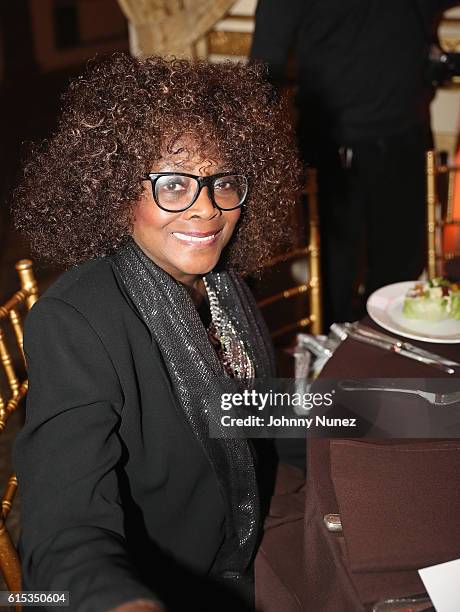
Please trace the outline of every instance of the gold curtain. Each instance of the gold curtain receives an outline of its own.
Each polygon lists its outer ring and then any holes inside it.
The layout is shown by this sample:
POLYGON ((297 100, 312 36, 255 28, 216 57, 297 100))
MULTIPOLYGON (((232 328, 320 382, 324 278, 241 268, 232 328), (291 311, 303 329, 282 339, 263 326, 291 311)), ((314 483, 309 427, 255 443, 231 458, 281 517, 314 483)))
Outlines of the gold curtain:
POLYGON ((174 55, 180 57, 194 57, 196 53, 196 44, 226 13, 236 0, 118 0, 119 5, 130 23, 131 51, 135 55, 143 56, 156 55, 174 55))

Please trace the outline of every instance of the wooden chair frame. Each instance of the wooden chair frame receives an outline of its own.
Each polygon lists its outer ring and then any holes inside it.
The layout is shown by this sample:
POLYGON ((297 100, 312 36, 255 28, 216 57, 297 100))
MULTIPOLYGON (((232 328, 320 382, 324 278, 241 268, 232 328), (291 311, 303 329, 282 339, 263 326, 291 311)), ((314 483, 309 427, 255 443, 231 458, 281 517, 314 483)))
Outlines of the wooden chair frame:
POLYGON ((444 262, 460 254, 453 252, 444 252, 443 243, 443 232, 446 227, 460 227, 460 220, 453 218, 453 202, 454 180, 456 173, 460 173, 460 167, 436 164, 436 151, 430 150, 426 154, 427 200, 427 266, 428 276, 430 279, 444 274, 444 262), (438 194, 437 177, 443 174, 448 174, 447 199, 447 204, 445 214, 442 209, 442 205, 438 194))
POLYGON ((308 283, 298 285, 261 300, 257 303, 260 309, 284 299, 288 299, 305 292, 309 292, 309 307, 310 313, 304 317, 272 332, 272 337, 277 338, 298 328, 310 327, 313 334, 320 334, 322 330, 322 308, 321 285, 320 250, 319 220, 318 213, 317 184, 316 169, 311 168, 307 169, 307 182, 303 193, 308 196, 309 214, 309 244, 305 247, 295 249, 285 254, 272 258, 263 267, 269 268, 279 263, 304 256, 308 257, 310 277, 308 283))
MULTIPOLYGON (((10 323, 19 352, 25 367, 25 359, 23 349, 23 328, 19 309, 22 305, 28 311, 38 299, 38 290, 30 260, 21 260, 16 265, 21 287, 17 292, 0 307, 0 324, 10 323)), ((1 502, 0 523, 0 569, 3 573, 6 584, 10 591, 21 591, 21 572, 19 559, 13 543, 6 527, 6 520, 14 499, 17 487, 17 480, 14 474, 9 479, 1 502)), ((21 382, 15 370, 12 355, 7 345, 6 336, 0 326, 0 362, 3 368, 10 392, 9 398, 0 392, 0 432, 4 431, 8 419, 25 397, 28 386, 27 377, 21 382)), ((21 606, 16 606, 17 610, 21 610, 21 606)))

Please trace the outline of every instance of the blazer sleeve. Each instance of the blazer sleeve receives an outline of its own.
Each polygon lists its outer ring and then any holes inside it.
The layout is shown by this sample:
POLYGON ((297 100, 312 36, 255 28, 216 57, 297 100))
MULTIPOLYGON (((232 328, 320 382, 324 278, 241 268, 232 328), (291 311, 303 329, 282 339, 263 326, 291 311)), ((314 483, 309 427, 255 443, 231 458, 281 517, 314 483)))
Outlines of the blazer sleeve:
POLYGON ((274 84, 281 85, 284 79, 287 60, 290 50, 294 43, 297 29, 301 22, 302 16, 305 9, 306 0, 290 0, 288 4, 283 0, 259 0, 256 11, 255 27, 250 55, 252 60, 262 61, 267 64, 270 78, 274 84))
POLYGON ((123 400, 121 387, 111 360, 101 340, 82 314, 61 299, 41 298, 29 313, 25 328, 25 346, 29 377, 29 389, 26 408, 26 422, 16 441, 13 459, 19 482, 22 529, 20 548, 25 589, 70 591, 70 610, 81 612, 102 612, 127 601, 139 598, 156 599, 155 595, 138 579, 132 566, 125 546, 123 512, 119 497, 117 471, 122 455, 122 446, 118 434, 123 400))

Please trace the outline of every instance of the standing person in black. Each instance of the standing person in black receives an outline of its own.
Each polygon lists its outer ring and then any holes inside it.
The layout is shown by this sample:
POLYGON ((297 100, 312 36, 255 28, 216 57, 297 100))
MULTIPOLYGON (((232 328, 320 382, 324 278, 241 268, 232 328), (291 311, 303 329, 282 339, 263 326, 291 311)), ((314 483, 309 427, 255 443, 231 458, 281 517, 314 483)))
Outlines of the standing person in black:
POLYGON ((351 307, 364 234, 367 253, 366 295, 387 284, 417 278, 423 270, 425 237, 425 151, 430 145, 429 103, 433 92, 425 75, 435 21, 442 11, 456 2, 428 0, 295 0, 286 3, 281 0, 259 0, 251 58, 267 62, 272 80, 278 84, 282 84, 289 50, 295 49, 298 73, 299 145, 304 161, 317 166, 318 174, 326 323, 352 319, 356 314, 351 307))

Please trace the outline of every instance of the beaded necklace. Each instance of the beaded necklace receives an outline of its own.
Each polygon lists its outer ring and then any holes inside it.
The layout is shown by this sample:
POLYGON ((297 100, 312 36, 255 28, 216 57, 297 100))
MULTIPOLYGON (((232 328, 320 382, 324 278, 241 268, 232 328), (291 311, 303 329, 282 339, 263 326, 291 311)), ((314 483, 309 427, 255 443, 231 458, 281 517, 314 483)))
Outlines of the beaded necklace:
POLYGON ((215 347, 225 371, 230 377, 249 380, 255 378, 255 370, 252 362, 248 355, 245 347, 229 317, 221 306, 216 293, 203 277, 204 283, 208 297, 211 315, 211 322, 208 328, 208 334, 212 343, 215 347))

